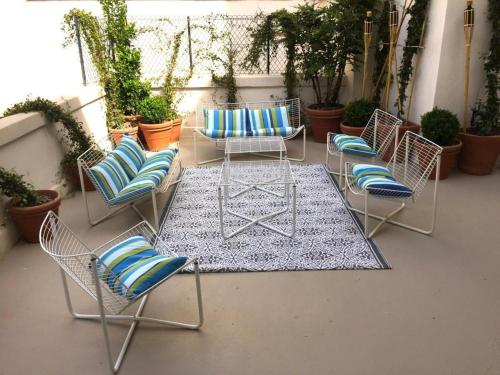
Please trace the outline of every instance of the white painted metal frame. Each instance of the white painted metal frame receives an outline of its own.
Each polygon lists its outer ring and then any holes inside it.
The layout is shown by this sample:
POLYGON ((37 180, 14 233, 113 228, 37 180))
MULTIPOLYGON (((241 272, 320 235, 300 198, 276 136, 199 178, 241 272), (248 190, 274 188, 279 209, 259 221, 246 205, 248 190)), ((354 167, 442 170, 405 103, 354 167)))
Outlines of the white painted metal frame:
POLYGON ((259 137, 248 137, 228 138, 226 142, 225 151, 225 161, 231 162, 231 155, 235 156, 241 154, 257 154, 274 152, 279 154, 279 160, 287 159, 287 150, 282 136, 261 136, 259 137))
POLYGON ((291 238, 295 235, 296 227, 296 184, 289 161, 285 159, 283 160, 277 160, 245 161, 231 162, 227 161, 223 163, 218 184, 219 218, 220 222, 221 234, 225 240, 237 235, 251 226, 258 225, 282 235, 291 238), (252 190, 258 190, 276 197, 285 200, 284 207, 255 218, 242 214, 229 207, 230 200, 240 196, 252 190), (292 213, 291 231, 287 232, 271 224, 263 222, 287 212, 291 209, 292 213), (225 212, 238 218, 249 221, 230 233, 226 234, 224 218, 225 212), (252 180, 245 180, 247 176, 252 176, 252 180), (256 174, 249 173, 251 170, 259 172, 256 174), (284 188, 282 193, 279 189, 284 188), (235 194, 231 191, 236 189, 235 194))
MULTIPOLYGON (((306 146, 306 128, 301 122, 300 98, 286 99, 268 101, 247 102, 235 103, 201 103, 197 108, 195 116, 195 128, 193 131, 193 136, 194 154, 195 162, 199 165, 222 160, 225 159, 222 157, 200 161, 198 159, 198 146, 197 139, 198 137, 215 143, 217 149, 222 150, 226 139, 215 139, 207 136, 201 131, 204 127, 204 110, 213 109, 239 109, 243 108, 254 109, 267 108, 281 106, 289 106, 290 110, 290 114, 291 126, 295 129, 292 134, 282 138, 286 141, 297 137, 302 131, 303 135, 302 150, 302 155, 296 158, 289 158, 289 160, 301 162, 305 160, 306 146)), ((277 159, 277 155, 259 154, 259 156, 263 156, 277 159)))
POLYGON ((375 163, 381 161, 388 151, 391 144, 393 144, 395 150, 398 143, 398 138, 399 128, 402 124, 402 120, 380 109, 376 109, 371 116, 360 137, 364 139, 369 146, 377 153, 375 157, 371 158, 367 158, 355 154, 342 152, 336 148, 335 143, 331 141, 333 133, 329 132, 327 136, 326 161, 327 170, 333 174, 339 176, 339 186, 344 190, 343 177, 344 173, 343 169, 344 165, 344 159, 347 157, 355 159, 361 159, 365 162, 375 163), (338 168, 339 172, 334 171, 330 169, 330 156, 336 156, 339 160, 338 168))
POLYGON ((399 213, 410 203, 415 203, 423 191, 431 173, 435 168, 436 176, 439 176, 441 160, 442 147, 417 134, 407 131, 401 140, 387 166, 396 180, 403 183, 413 191, 412 195, 408 197, 402 196, 399 191, 384 189, 384 195, 370 194, 368 190, 360 188, 353 177, 353 163, 345 162, 345 178, 346 182, 345 197, 346 202, 351 210, 364 215, 365 237, 370 238, 386 223, 398 226, 423 234, 432 235, 435 227, 437 212, 437 203, 439 178, 435 179, 433 192, 432 213, 429 228, 422 228, 394 220, 393 217, 399 213), (400 203, 397 208, 384 216, 376 215, 369 212, 369 202, 370 198, 395 201, 400 203), (364 210, 356 209, 349 204, 348 197, 349 191, 355 195, 364 197, 364 210), (380 220, 373 230, 369 231, 369 217, 380 220))
MULTIPOLYGON (((180 178, 176 179, 180 174, 182 168, 179 148, 177 154, 173 160, 167 175, 159 186, 144 194, 132 195, 127 202, 114 205, 109 203, 96 181, 90 170, 90 168, 102 161, 108 153, 112 151, 116 146, 111 137, 105 137, 98 142, 78 157, 77 161, 80 181, 82 188, 82 196, 86 210, 89 224, 93 226, 101 222, 126 208, 132 208, 142 220, 147 220, 138 208, 136 204, 147 197, 151 197, 152 201, 155 227, 158 229, 159 225, 159 216, 157 204, 157 194, 166 192, 172 186, 180 182, 180 178), (91 216, 88 200, 87 193, 84 182, 84 172, 92 183, 110 211, 102 217, 95 219, 91 216)), ((137 140, 141 147, 145 150, 139 140, 137 140)), ((149 151, 145 151, 147 156, 149 151)))
MULTIPOLYGON (((177 255, 173 253, 167 253, 163 250, 168 248, 157 235, 154 229, 148 222, 144 221, 138 224, 94 250, 88 247, 61 221, 55 213, 49 211, 41 227, 39 235, 41 247, 59 266, 68 310, 73 317, 79 319, 100 321, 102 326, 110 374, 115 374, 120 368, 133 335, 139 322, 196 330, 202 326, 204 320, 199 271, 199 262, 197 258, 192 258, 182 267, 139 295, 130 300, 121 295, 116 293, 108 286, 108 282, 99 277, 97 265, 99 262, 99 268, 105 267, 98 256, 112 246, 134 235, 142 235, 163 255, 177 255), (141 316, 149 295, 152 291, 179 272, 190 266, 193 267, 196 289, 198 313, 198 322, 192 324, 141 316), (99 314, 82 314, 74 311, 71 300, 66 275, 69 277, 97 302, 99 314), (116 360, 114 360, 109 339, 108 321, 131 321, 130 327, 116 360), (127 308, 140 300, 138 308, 133 315, 120 314, 127 308)), ((125 285, 121 283, 121 289, 128 290, 125 285)), ((107 269, 111 276, 116 279, 111 270, 107 269)))

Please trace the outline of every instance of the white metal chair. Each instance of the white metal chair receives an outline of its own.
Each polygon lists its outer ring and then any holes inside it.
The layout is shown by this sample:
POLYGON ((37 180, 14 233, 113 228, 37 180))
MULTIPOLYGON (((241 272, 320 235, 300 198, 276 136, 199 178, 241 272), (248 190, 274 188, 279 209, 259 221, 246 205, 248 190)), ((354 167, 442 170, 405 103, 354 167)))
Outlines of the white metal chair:
POLYGON ((381 161, 388 151, 387 151, 392 143, 395 149, 398 143, 398 132, 401 125, 402 121, 396 117, 380 109, 376 109, 371 116, 366 126, 360 136, 371 148, 377 155, 370 158, 360 154, 344 152, 338 149, 333 141, 333 137, 337 134, 329 132, 327 136, 326 161, 327 170, 331 173, 339 176, 339 186, 343 190, 343 176, 344 158, 348 156, 355 159, 363 159, 372 162, 381 161), (330 169, 330 155, 339 158, 339 173, 330 169))
MULTIPOLYGON (((269 101, 243 102, 239 103, 201 103, 197 108, 195 116, 195 128, 193 132, 194 152, 195 160, 197 164, 204 164, 216 161, 223 160, 223 157, 206 160, 202 161, 198 161, 198 152, 197 137, 213 142, 218 150, 223 150, 225 145, 226 138, 213 138, 206 135, 203 131, 205 125, 204 110, 217 109, 223 110, 230 109, 259 109, 284 106, 288 108, 290 125, 293 129, 292 134, 282 137, 285 141, 290 140, 296 137, 302 132, 303 134, 302 155, 297 158, 292 158, 288 157, 289 160, 296 161, 304 161, 306 149, 306 131, 305 127, 301 122, 300 98, 284 99, 269 101)), ((262 156, 275 158, 277 156, 262 154, 258 156, 262 156)))
MULTIPOLYGON (((148 289, 132 298, 125 298, 127 287, 117 279, 113 272, 103 264, 100 255, 109 248, 133 236, 141 235, 156 249, 161 253, 163 249, 168 248, 156 234, 155 230, 145 220, 96 249, 92 250, 83 243, 53 212, 49 212, 46 217, 41 227, 39 235, 41 247, 59 266, 67 307, 73 318, 100 321, 102 325, 107 357, 111 375, 119 370, 135 330, 139 322, 163 325, 195 330, 199 329, 203 323, 203 312, 198 259, 194 258, 188 259, 184 265, 158 282, 148 289), (189 266, 193 267, 196 286, 198 313, 198 323, 190 324, 164 320, 142 316, 143 309, 151 292, 173 276, 189 266), (70 278, 97 302, 99 314, 83 314, 75 312, 72 306, 66 275, 70 278), (109 339, 108 321, 130 321, 131 323, 126 337, 116 360, 114 362, 109 339), (109 277, 113 277, 125 293, 120 294, 111 289, 109 285, 109 277), (138 308, 133 315, 121 314, 128 306, 140 301, 138 308), (109 276, 104 279, 102 267, 108 272, 109 276)), ((160 254, 170 256, 175 254, 160 254)))
POLYGON ((434 232, 437 209, 437 199, 439 179, 435 180, 433 196, 431 225, 429 229, 421 228, 403 223, 391 218, 403 210, 409 202, 415 203, 418 198, 422 193, 432 171, 436 168, 436 176, 439 176, 442 148, 438 145, 417 134, 407 131, 404 135, 386 166, 390 171, 395 180, 403 184, 411 190, 412 194, 408 196, 396 190, 388 189, 377 189, 377 193, 372 193, 367 189, 362 189, 358 184, 353 174, 353 168, 355 164, 349 162, 345 163, 345 176, 346 180, 345 199, 349 206, 348 199, 349 191, 364 198, 364 211, 350 206, 351 210, 364 215, 365 237, 370 238, 387 222, 423 234, 430 235, 434 232), (368 204, 370 198, 401 202, 396 209, 384 216, 377 215, 370 213, 368 204), (368 227, 368 220, 369 216, 380 221, 371 232, 368 227))
MULTIPOLYGON (((90 225, 95 225, 124 209, 130 207, 144 220, 147 220, 137 207, 136 204, 144 198, 151 197, 153 207, 155 227, 158 229, 159 223, 159 217, 156 196, 160 193, 164 193, 172 186, 181 181, 180 178, 176 179, 182 168, 180 154, 180 150, 178 150, 176 156, 172 161, 166 177, 162 181, 160 185, 146 193, 137 192, 138 194, 129 196, 126 202, 120 203, 114 203, 109 201, 99 186, 90 170, 94 166, 103 160, 116 146, 112 137, 105 137, 79 156, 77 160, 80 180, 82 188, 82 196, 90 225), (90 210, 88 202, 87 191, 85 190, 84 173, 86 174, 92 183, 110 211, 103 216, 97 219, 93 219, 90 210)), ((142 147, 147 156, 155 153, 146 151, 138 139, 138 144, 142 147)))

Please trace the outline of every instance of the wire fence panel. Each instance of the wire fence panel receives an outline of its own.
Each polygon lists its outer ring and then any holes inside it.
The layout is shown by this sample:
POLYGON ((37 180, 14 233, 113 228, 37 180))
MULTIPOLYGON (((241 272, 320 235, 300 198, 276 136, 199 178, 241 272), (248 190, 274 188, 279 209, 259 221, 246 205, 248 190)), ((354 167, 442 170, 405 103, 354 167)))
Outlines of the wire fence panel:
MULTIPOLYGON (((141 50, 141 66, 143 78, 151 80, 154 85, 160 85, 172 53, 172 47, 175 35, 181 32, 181 41, 176 72, 179 75, 187 74, 192 67, 194 76, 201 77, 209 75, 213 72, 217 74, 223 74, 226 67, 223 62, 227 60, 228 48, 234 50, 234 70, 236 75, 279 74, 285 72, 286 60, 286 54, 283 47, 279 46, 276 51, 263 52, 259 62, 259 66, 250 68, 245 66, 244 61, 252 42, 251 32, 258 22, 255 16, 238 16, 212 15, 212 16, 189 18, 134 18, 130 20, 136 24, 138 35, 134 42, 135 46, 141 50)), ((84 41, 80 39, 82 73, 87 82, 97 82, 98 76, 95 68, 92 63, 88 47, 84 41)))

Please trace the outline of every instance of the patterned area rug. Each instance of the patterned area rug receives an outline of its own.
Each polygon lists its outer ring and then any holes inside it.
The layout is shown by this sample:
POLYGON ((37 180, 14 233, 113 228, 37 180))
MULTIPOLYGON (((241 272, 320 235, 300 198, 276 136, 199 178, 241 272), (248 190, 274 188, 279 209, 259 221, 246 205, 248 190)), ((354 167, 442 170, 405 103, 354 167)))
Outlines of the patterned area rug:
MULTIPOLYGON (((336 184, 322 165, 311 165, 304 164, 292 166, 297 186, 297 228, 294 238, 289 238, 259 226, 253 226, 227 240, 223 239, 220 233, 219 213, 217 193, 217 183, 219 179, 220 167, 185 168, 183 176, 163 213, 160 235, 166 242, 168 249, 180 255, 199 255, 201 270, 205 272, 225 272, 338 269, 390 269, 389 265, 374 242, 365 240, 359 220, 346 208, 336 184)), ((285 203, 270 194, 257 190, 252 190, 231 201, 232 207, 249 216, 254 217, 268 213, 285 203)), ((268 223, 288 231, 291 223, 292 214, 288 212, 268 220, 268 223)), ((249 221, 225 214, 224 217, 229 229, 235 229, 249 221)))

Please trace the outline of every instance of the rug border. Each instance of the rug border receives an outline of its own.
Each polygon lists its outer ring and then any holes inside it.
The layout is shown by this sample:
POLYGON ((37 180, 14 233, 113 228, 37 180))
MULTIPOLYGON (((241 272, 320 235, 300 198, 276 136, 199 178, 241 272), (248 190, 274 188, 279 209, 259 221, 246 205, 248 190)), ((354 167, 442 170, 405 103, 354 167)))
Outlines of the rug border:
MULTIPOLYGON (((381 266, 381 268, 375 268, 333 269, 307 270, 296 270, 299 271, 372 271, 389 270, 393 268, 386 259, 378 245, 373 239, 368 239, 364 238, 377 261, 381 266)), ((183 176, 187 168, 201 169, 214 168, 218 166, 213 166, 194 166, 182 167, 179 177, 181 181, 176 184, 172 192, 168 198, 162 210, 160 218, 158 233, 159 234, 166 218, 170 210, 183 176)), ((344 199, 336 181, 332 174, 328 172, 325 164, 319 163, 302 163, 294 165, 318 165, 322 166, 325 172, 331 180, 334 187, 340 195, 342 203, 347 210, 349 214, 353 219, 361 233, 364 233, 364 228, 359 218, 352 212, 344 199)), ((204 271, 204 273, 228 273, 228 271, 220 270, 218 271, 204 271)), ((280 270, 274 271, 261 271, 264 272, 280 272, 280 270)), ((246 271, 249 272, 259 272, 257 271, 246 271)))

